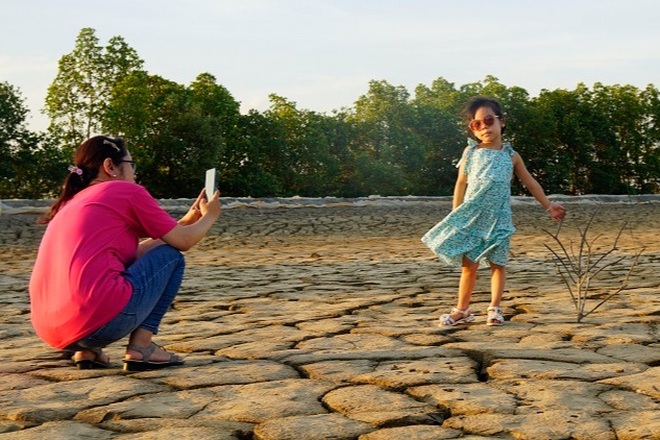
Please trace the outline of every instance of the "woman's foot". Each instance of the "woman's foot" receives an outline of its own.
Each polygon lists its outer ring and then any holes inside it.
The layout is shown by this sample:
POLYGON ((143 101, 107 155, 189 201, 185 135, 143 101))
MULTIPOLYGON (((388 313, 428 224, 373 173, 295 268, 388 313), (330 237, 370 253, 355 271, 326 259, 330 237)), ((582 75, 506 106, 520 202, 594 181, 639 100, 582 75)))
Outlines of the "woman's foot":
POLYGON ((89 349, 80 351, 76 351, 71 359, 78 369, 91 369, 108 368, 110 365, 110 358, 103 352, 101 348, 96 348, 94 349, 89 349))
POLYGON ((463 310, 454 307, 450 314, 445 314, 441 315, 440 319, 440 326, 452 326, 464 323, 468 323, 474 321, 475 317, 471 312, 469 307, 463 310))
POLYGON ((124 364, 124 370, 129 371, 143 371, 164 368, 172 366, 183 365, 185 361, 180 356, 169 352, 162 347, 152 342, 149 346, 144 347, 134 344, 129 344, 127 348, 126 355, 123 360, 124 364))

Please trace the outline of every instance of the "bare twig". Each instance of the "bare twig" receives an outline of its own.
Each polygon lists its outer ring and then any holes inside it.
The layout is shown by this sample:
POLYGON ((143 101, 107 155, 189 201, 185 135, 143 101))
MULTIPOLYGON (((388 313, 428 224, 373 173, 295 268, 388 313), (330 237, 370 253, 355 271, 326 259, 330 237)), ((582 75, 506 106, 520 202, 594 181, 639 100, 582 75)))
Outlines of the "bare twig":
POLYGON ((622 283, 617 290, 609 295, 603 299, 587 313, 582 317, 585 317, 592 313, 608 300, 614 296, 627 288, 630 276, 633 270, 636 266, 639 258, 641 254, 645 248, 643 248, 633 257, 633 261, 627 273, 625 278, 622 283))
POLYGON ((625 255, 614 259, 608 259, 614 251, 618 250, 618 244, 627 223, 623 224, 615 238, 612 246, 600 255, 595 254, 595 244, 601 237, 601 233, 593 238, 588 238, 588 233, 599 210, 595 210, 583 228, 577 227, 580 238, 579 243, 576 248, 572 240, 566 245, 559 236, 561 229, 561 222, 555 234, 543 229, 552 238, 559 249, 555 249, 546 243, 545 246, 551 253, 558 272, 567 287, 577 313, 577 323, 594 312, 614 296, 627 289, 630 277, 637 264, 644 247, 634 256, 624 279, 618 287, 599 301, 591 310, 585 311, 590 292, 592 288, 592 281, 602 272, 606 269, 616 267, 626 259, 625 255))

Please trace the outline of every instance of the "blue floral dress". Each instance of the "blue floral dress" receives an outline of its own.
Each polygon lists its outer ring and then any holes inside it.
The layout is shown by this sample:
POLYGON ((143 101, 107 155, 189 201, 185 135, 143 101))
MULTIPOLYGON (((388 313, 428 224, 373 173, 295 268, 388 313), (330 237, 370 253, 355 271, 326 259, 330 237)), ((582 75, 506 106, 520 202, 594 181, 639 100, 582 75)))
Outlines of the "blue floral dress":
POLYGON ((463 255, 475 262, 485 265, 490 262, 503 266, 508 262, 510 237, 515 231, 512 221, 510 198, 513 164, 512 157, 515 153, 510 144, 506 141, 500 150, 480 148, 472 141, 464 153, 460 163, 465 160, 464 171, 467 175, 467 186, 463 202, 423 236, 421 240, 447 265, 462 265, 463 255))

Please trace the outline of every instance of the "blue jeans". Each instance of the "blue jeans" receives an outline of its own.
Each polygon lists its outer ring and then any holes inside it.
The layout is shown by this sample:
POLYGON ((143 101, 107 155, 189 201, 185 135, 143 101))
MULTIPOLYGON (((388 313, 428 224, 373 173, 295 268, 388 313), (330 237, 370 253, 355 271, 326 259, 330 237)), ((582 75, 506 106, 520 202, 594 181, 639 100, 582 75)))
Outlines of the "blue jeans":
POLYGON ((185 260, 180 251, 168 245, 160 245, 150 250, 137 260, 125 271, 124 276, 133 285, 133 294, 128 303, 120 313, 108 323, 87 337, 74 344, 68 348, 75 350, 104 347, 125 337, 138 328, 142 328, 157 334, 160 323, 165 314, 170 307, 181 285, 185 267, 185 260))

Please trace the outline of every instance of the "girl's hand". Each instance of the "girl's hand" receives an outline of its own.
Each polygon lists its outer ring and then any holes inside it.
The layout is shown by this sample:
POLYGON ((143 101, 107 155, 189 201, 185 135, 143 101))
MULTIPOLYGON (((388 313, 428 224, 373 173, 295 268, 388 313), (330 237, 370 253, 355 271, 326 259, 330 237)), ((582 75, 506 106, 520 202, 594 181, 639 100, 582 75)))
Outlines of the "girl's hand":
POLYGON ((566 210, 563 206, 557 203, 553 203, 551 202, 548 206, 547 210, 546 211, 548 212, 551 219, 556 222, 563 220, 565 216, 566 210))
POLYGON ((195 201, 191 206, 187 213, 180 219, 178 223, 182 225, 188 225, 193 224, 201 218, 202 214, 200 207, 200 203, 204 198, 205 191, 203 188, 195 201))

